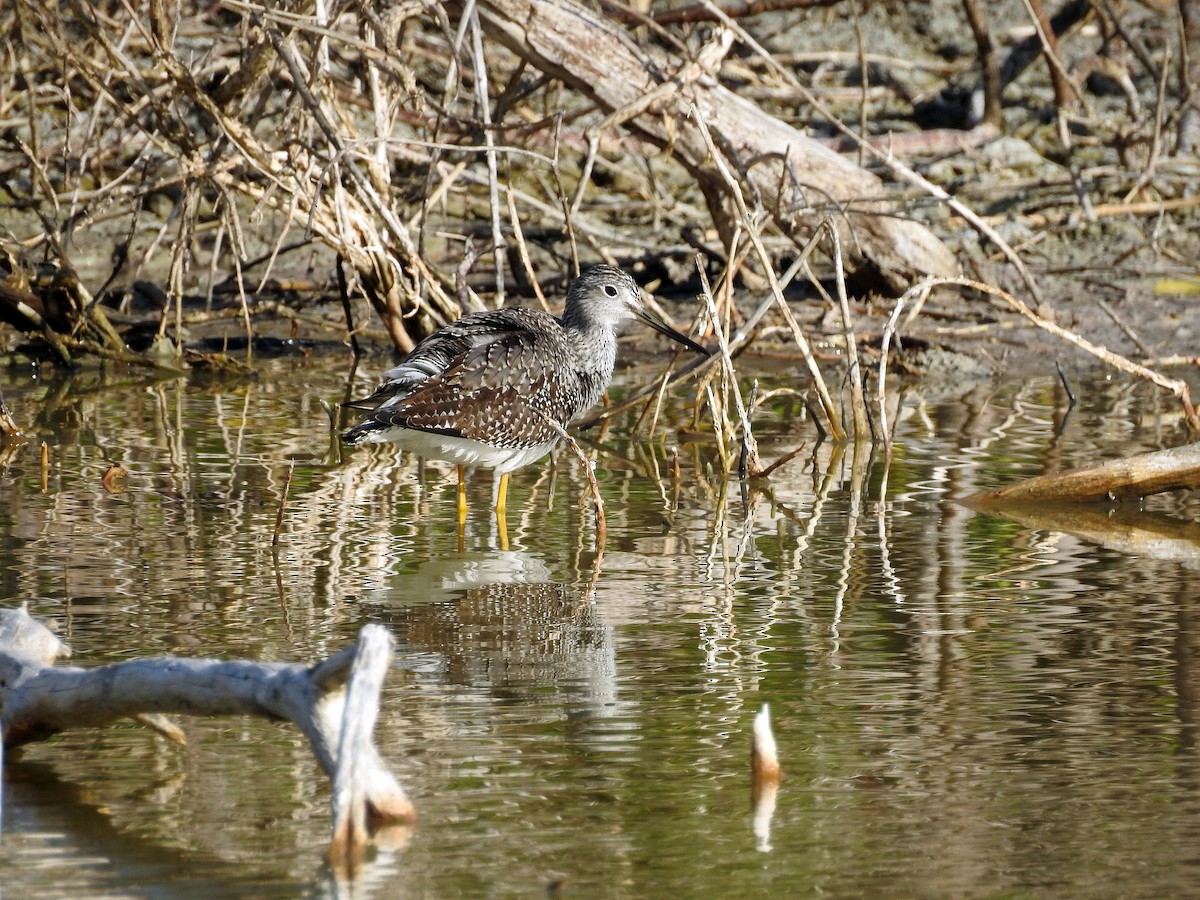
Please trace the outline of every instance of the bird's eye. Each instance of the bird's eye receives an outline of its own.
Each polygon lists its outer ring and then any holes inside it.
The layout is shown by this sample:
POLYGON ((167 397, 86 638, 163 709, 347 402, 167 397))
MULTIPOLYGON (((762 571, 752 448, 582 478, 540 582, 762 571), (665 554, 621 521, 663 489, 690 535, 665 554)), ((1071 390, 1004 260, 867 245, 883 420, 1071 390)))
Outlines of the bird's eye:
POLYGON ((611 285, 604 285, 604 291, 608 297, 616 297, 618 292, 615 286, 611 285))

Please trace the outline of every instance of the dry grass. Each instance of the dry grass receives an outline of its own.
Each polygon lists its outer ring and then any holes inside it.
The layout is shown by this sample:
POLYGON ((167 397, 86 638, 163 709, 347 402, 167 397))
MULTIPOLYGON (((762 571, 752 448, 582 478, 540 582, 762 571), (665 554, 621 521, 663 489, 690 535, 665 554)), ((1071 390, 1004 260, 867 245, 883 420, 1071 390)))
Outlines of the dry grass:
MULTIPOLYGON (((753 161, 731 158, 719 135, 700 127, 712 159, 706 178, 682 162, 671 144, 688 122, 659 95, 615 111, 499 42, 477 8, 413 2, 384 6, 352 0, 329 7, 222 0, 216 4, 152 2, 147 11, 128 0, 15 0, 0 13, 7 40, 0 48, 0 182, 8 212, 0 238, 6 273, 0 307, 8 323, 41 335, 63 361, 85 352, 131 363, 184 366, 183 330, 216 315, 234 315, 251 338, 257 316, 282 310, 268 288, 296 275, 315 275, 305 298, 335 297, 334 260, 347 275, 344 293, 369 300, 372 321, 352 321, 349 299, 332 318, 293 303, 286 314, 345 339, 378 324, 398 351, 465 311, 502 303, 510 292, 541 302, 587 259, 633 266, 652 290, 705 296, 720 362, 704 388, 729 465, 736 435, 756 472, 749 409, 737 389, 736 356, 761 328, 781 323, 789 332, 829 436, 869 439, 872 427, 843 266, 849 204, 814 199, 807 233, 792 233, 748 174, 753 161), (841 314, 846 368, 841 397, 831 389, 785 291, 802 283, 818 298, 831 274, 837 293, 822 300, 841 314), (132 353, 120 331, 134 322, 153 329, 152 352, 132 353), (156 307, 139 307, 135 286, 145 280, 162 288, 156 307), (733 287, 770 294, 756 310, 738 308, 733 287), (827 263, 814 269, 809 256, 818 244, 827 263)), ((752 4, 724 7, 709 2, 642 14, 608 3, 602 10, 636 24, 629 37, 641 48, 662 48, 688 65, 667 93, 685 94, 690 84, 726 82, 779 116, 828 129, 892 179, 892 194, 931 216, 959 215, 1021 275, 1031 306, 1042 311, 1037 282, 989 218, 922 174, 912 158, 985 139, 994 132, 916 130, 881 140, 861 141, 859 130, 892 131, 875 117, 919 85, 926 99, 953 79, 972 84, 970 59, 955 67, 868 53, 859 26, 856 52, 821 57, 768 51, 764 44, 773 29, 828 23, 847 5, 792 3, 768 17, 752 4), (694 21, 723 21, 724 38, 706 43, 694 21)), ((1186 143, 1191 113, 1178 51, 1184 21, 1098 3, 1089 15, 1105 40, 1087 72, 1103 71, 1123 91, 1128 115, 1113 117, 1092 100, 1063 54, 1069 32, 1039 46, 1055 84, 1053 137, 1069 177, 1065 214, 1096 218, 1095 186, 1104 183, 1110 216, 1152 199, 1190 208, 1195 184, 1169 154, 1186 143), (1121 173, 1078 190, 1096 165, 1121 173), (1136 82, 1152 84, 1151 102, 1140 102, 1136 82)), ((971 1, 960 25, 965 41, 1001 40, 971 1)), ((887 13, 894 28, 911 27, 917 9, 887 13)), ((1043 5, 1022 0, 1033 24, 1045 26, 1043 5)))

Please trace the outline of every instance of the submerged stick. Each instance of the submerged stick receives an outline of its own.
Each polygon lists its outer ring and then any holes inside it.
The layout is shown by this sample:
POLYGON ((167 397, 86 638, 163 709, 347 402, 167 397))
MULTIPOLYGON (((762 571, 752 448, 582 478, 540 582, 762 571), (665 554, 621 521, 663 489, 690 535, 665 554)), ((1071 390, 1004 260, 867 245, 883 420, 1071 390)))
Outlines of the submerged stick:
POLYGON ((781 780, 782 772, 778 759, 777 748, 770 721, 769 704, 764 704, 753 722, 753 734, 751 756, 752 777, 756 787, 772 782, 777 783, 781 780))
POLYGON ((373 734, 379 711, 379 700, 391 657, 392 638, 384 628, 375 628, 361 633, 345 694, 340 725, 340 738, 337 750, 337 766, 332 778, 333 837, 328 853, 331 865, 352 875, 361 865, 369 839, 371 771, 361 763, 371 759, 374 751, 373 734))
POLYGON ((290 486, 294 472, 295 464, 294 459, 289 466, 289 467, 278 505, 272 540, 273 547, 279 544, 283 522, 290 486))
POLYGON ((547 423, 573 451, 581 464, 596 506, 597 543, 599 548, 603 548, 606 538, 606 521, 603 502, 592 465, 574 438, 558 423, 548 416, 542 415, 547 423))
POLYGON ((771 851, 770 837, 771 823, 776 805, 776 799, 782 772, 778 760, 777 749, 770 722, 769 705, 764 703, 753 724, 751 754, 753 829, 758 842, 757 847, 761 852, 771 851))

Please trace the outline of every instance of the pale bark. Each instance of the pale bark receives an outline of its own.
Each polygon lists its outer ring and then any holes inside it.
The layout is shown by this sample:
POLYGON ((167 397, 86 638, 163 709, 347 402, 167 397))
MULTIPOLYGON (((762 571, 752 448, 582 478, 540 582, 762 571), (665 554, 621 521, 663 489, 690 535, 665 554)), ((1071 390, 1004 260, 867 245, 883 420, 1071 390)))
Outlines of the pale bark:
POLYGON ((983 509, 1030 503, 1109 501, 1142 496, 1168 491, 1200 488, 1200 442, 1171 449, 1147 453, 1056 474, 1033 477, 1007 486, 971 495, 962 502, 983 509))
POLYGON ((227 661, 166 657, 141 659, 92 668, 53 665, 68 650, 46 627, 23 609, 0 611, 0 729, 6 749, 39 740, 70 728, 102 726, 130 716, 160 730, 175 728, 159 714, 250 715, 293 722, 308 738, 318 762, 336 783, 333 798, 336 826, 333 853, 352 866, 366 839, 367 825, 412 821, 415 817, 413 806, 377 751, 371 736, 378 710, 380 692, 390 657, 391 637, 381 625, 364 626, 355 644, 314 665, 236 660, 227 661))
MULTIPOLYGON (((884 189, 880 179, 723 86, 700 64, 678 59, 658 49, 637 44, 621 27, 601 14, 570 0, 479 0, 478 13, 488 35, 531 64, 595 100, 611 117, 614 126, 622 123, 672 153, 688 170, 715 207, 726 191, 695 118, 702 117, 726 161, 786 234, 801 242, 829 217, 838 229, 850 270, 872 272, 894 290, 903 290, 920 276, 956 274, 958 266, 949 249, 923 225, 896 217, 897 209, 880 199, 884 189)), ((466 3, 450 0, 445 5, 460 16, 466 3)), ((718 209, 712 209, 719 227, 728 227, 718 209)))

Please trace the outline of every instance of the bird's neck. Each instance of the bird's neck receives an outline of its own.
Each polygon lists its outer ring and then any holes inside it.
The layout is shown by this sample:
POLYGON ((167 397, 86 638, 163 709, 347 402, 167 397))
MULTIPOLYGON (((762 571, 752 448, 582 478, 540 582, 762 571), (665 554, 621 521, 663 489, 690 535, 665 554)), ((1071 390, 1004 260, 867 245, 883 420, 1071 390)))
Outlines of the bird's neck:
POLYGON ((591 331, 595 326, 587 315, 585 307, 569 295, 560 320, 564 329, 571 333, 585 333, 591 331))
POLYGON ((584 331, 567 328, 567 335, 574 348, 577 360, 577 367, 582 371, 590 371, 601 375, 606 382, 611 376, 615 363, 617 348, 617 335, 613 329, 595 329, 584 331))
POLYGON ((584 330, 565 326, 567 336, 573 347, 576 360, 576 370, 582 392, 580 414, 598 401, 608 387, 614 370, 617 351, 617 336, 612 328, 595 328, 584 330))

